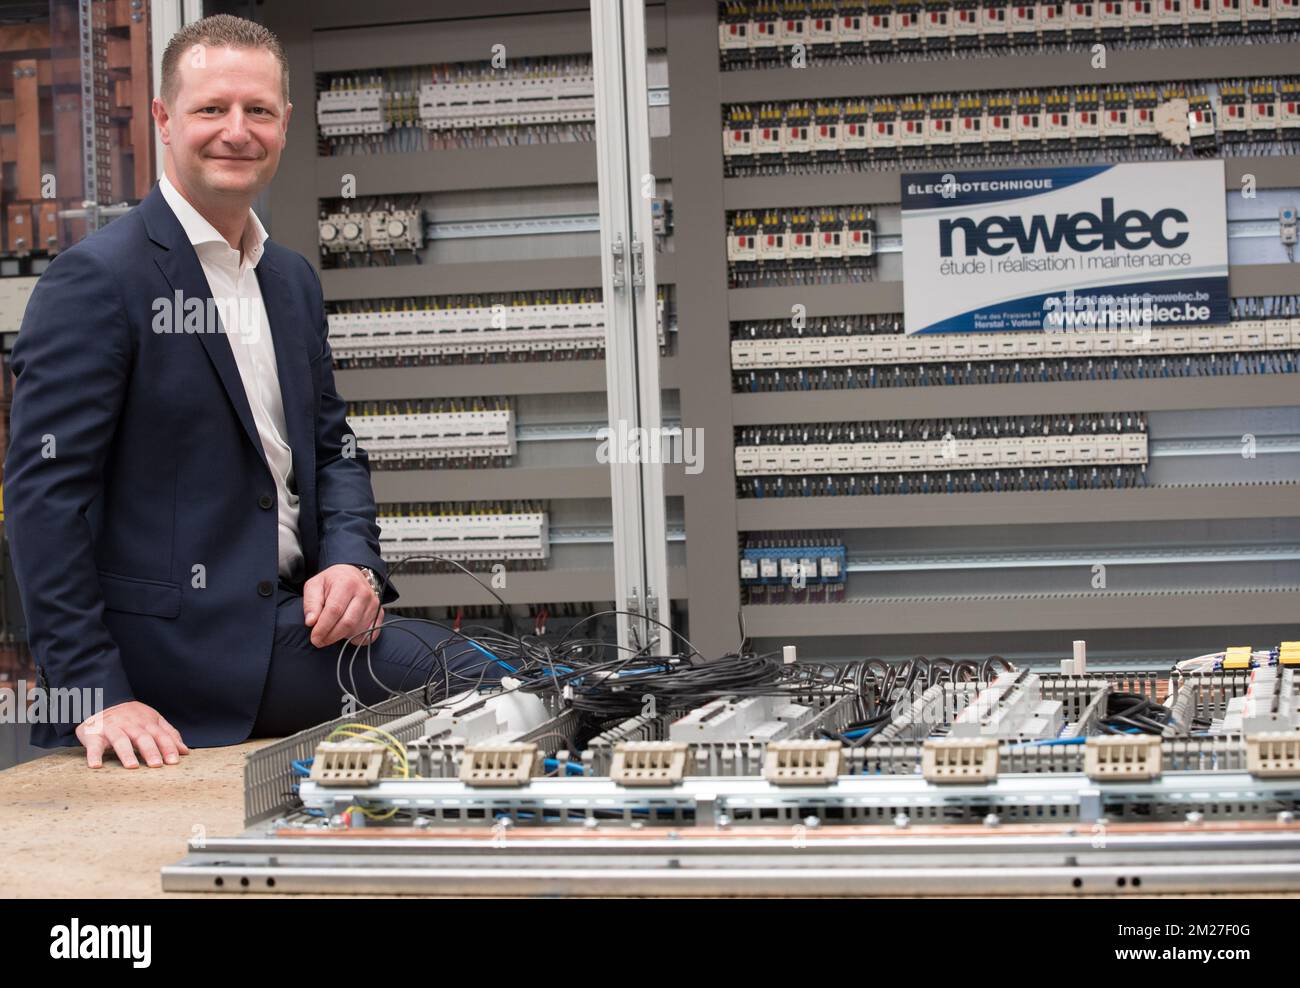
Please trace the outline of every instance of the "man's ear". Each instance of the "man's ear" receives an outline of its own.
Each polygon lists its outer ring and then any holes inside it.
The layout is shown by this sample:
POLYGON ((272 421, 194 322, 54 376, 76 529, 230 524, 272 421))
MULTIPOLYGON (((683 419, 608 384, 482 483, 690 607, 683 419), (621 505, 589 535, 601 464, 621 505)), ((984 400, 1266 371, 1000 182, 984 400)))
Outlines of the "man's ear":
POLYGON ((293 108, 292 101, 286 104, 283 120, 283 127, 285 142, 287 143, 288 128, 293 108))
POLYGON ((152 116, 159 133, 163 145, 169 145, 169 131, 170 115, 161 97, 154 97, 151 104, 151 110, 152 116))

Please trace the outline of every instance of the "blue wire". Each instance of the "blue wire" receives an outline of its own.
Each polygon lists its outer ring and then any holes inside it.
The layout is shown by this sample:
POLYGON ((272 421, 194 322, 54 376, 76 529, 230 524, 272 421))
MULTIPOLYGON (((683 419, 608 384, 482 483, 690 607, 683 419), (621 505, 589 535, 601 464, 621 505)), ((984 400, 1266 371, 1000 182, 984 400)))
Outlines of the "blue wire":
POLYGON ((1085 743, 1086 737, 1070 737, 1068 738, 1059 738, 1027 742, 1014 746, 1017 747, 1058 746, 1067 745, 1077 745, 1085 743))
POLYGON ((571 761, 566 761, 562 763, 559 760, 551 758, 547 758, 543 760, 543 767, 549 770, 557 769, 563 764, 568 775, 586 775, 584 767, 579 763, 571 761))
POLYGON ((472 647, 476 649, 511 673, 515 673, 517 670, 472 640, 467 638, 464 640, 472 647))
POLYGON ((291 763, 292 772, 296 775, 305 777, 310 775, 310 767, 313 763, 313 759, 307 759, 303 760, 293 760, 291 763))
POLYGON ((875 729, 873 728, 864 728, 845 732, 842 735, 847 738, 854 739, 868 735, 875 729))

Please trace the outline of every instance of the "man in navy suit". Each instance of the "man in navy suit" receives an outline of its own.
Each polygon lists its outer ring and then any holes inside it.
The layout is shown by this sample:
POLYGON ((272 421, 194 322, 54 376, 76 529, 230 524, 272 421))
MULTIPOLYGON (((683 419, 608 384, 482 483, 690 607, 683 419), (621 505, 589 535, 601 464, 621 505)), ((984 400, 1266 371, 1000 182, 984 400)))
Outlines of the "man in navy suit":
MULTIPOLYGON (((305 258, 269 240, 250 205, 276 172, 291 111, 286 55, 275 37, 254 22, 219 15, 186 27, 168 45, 153 115, 164 145, 164 177, 139 207, 55 258, 33 291, 13 354, 12 441, 5 468, 5 506, 13 559, 41 686, 103 691, 103 710, 79 724, 34 724, 33 742, 46 747, 83 743, 92 768, 110 747, 125 766, 176 764, 190 745, 209 746, 289 733, 343 714, 353 686, 339 687, 335 661, 345 641, 360 642, 397 594, 386 582, 367 458, 356 446, 334 385, 320 281, 305 258)), ((443 633, 406 626, 376 637, 355 678, 356 700, 373 704, 395 689, 477 675, 462 641, 434 653, 443 633)))

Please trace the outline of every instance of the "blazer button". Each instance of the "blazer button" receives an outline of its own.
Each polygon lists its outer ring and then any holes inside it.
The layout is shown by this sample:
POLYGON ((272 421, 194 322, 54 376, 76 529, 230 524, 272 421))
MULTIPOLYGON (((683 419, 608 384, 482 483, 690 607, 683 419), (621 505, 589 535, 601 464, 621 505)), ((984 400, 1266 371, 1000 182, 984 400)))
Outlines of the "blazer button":
POLYGON ((269 494, 264 494, 259 497, 258 504, 263 509, 270 509, 274 503, 274 498, 269 494))
POLYGON ((274 587, 271 581, 264 580, 259 582, 257 586, 257 592, 264 597, 269 597, 272 595, 274 587))

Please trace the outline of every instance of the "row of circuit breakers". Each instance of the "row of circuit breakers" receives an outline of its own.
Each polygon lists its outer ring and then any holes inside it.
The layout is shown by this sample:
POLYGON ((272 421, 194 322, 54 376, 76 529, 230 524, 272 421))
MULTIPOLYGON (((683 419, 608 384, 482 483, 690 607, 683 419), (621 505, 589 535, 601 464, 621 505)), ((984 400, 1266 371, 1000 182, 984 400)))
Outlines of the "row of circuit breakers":
POLYGON ((470 564, 472 568, 484 568, 484 564, 507 563, 514 570, 544 567, 550 555, 549 515, 544 506, 536 502, 440 502, 436 503, 405 503, 380 505, 377 520, 380 531, 381 556, 390 563, 402 563, 406 572, 442 571, 448 567, 430 558, 434 556, 470 564))
POLYGON ((896 472, 985 469, 1101 463, 1146 464, 1148 457, 1145 417, 1136 413, 1091 413, 1087 414, 885 422, 787 426, 752 426, 738 428, 735 465, 737 475, 896 472))
MULTIPOLYGON (((794 284, 830 280, 857 280, 871 275, 877 253, 874 212, 868 205, 730 211, 727 215, 726 245, 729 287, 750 287, 780 283, 794 284)), ((1293 205, 1278 209, 1279 239, 1288 252, 1292 257, 1298 236, 1297 210, 1293 205)))
POLYGON ((322 137, 382 134, 395 127, 420 127, 432 131, 444 131, 594 121, 595 107, 594 76, 589 58, 513 60, 507 69, 495 70, 467 62, 445 71, 446 78, 439 78, 439 69, 428 69, 430 81, 415 82, 413 89, 394 89, 384 75, 372 75, 361 79, 336 77, 328 81, 330 86, 317 94, 317 123, 322 137))
POLYGON ((800 46, 817 58, 904 55, 922 51, 957 52, 974 48, 1033 47, 1044 45, 1132 42, 1295 32, 1300 24, 1300 0, 1045 0, 871 0, 865 3, 842 0, 728 2, 720 3, 719 46, 724 67, 787 63, 800 46))
POLYGON ((796 327, 788 319, 735 324, 731 344, 731 363, 734 371, 835 367, 855 367, 1034 360, 1119 356, 1130 357, 1300 350, 1300 309, 1294 296, 1275 302, 1278 311, 1266 313, 1252 312, 1246 303, 1256 302, 1262 310, 1264 300, 1234 299, 1230 322, 1221 326, 1120 328, 1103 325, 1001 333, 904 335, 902 315, 821 317, 796 327))
POLYGON ((517 449, 513 409, 504 398, 483 399, 417 399, 404 401, 392 400, 348 403, 348 422, 357 443, 365 450, 372 467, 420 469, 459 465, 493 467, 508 466, 517 449))
MULTIPOLYGON (((1107 463, 1143 464, 1147 462, 1146 427, 1140 416, 1096 415, 1062 419, 963 420, 949 427, 925 420, 892 425, 878 422, 802 428, 820 434, 818 439, 787 443, 785 436, 799 434, 801 427, 751 427, 740 430, 735 456, 736 474, 741 477, 780 474, 855 473, 986 469, 1107 463)), ((516 450, 513 412, 506 399, 422 399, 410 401, 358 402, 349 405, 349 427, 375 467, 421 468, 466 463, 476 466, 506 466, 516 450)))
POLYGON ((820 495, 874 493, 870 484, 889 483, 891 493, 961 490, 970 482, 988 490, 995 474, 1013 489, 1030 489, 1041 479, 1073 478, 1079 486, 1141 484, 1149 455, 1145 416, 1139 413, 1093 413, 1089 414, 863 422, 738 427, 733 460, 741 496, 781 495, 772 482, 802 480, 804 489, 820 495), (1025 488, 1016 487, 1008 478, 1024 478, 1025 488))
POLYGON ((1120 328, 1098 316, 1090 325, 1085 311, 1080 324, 1037 332, 905 335, 901 314, 809 318, 796 325, 791 319, 732 323, 731 360, 735 392, 754 392, 1100 380, 1122 380, 1300 372, 1300 298, 1284 297, 1230 299, 1230 321, 1222 326, 1120 328))
MULTIPOLYGON (((498 62, 469 62, 418 67, 390 68, 359 75, 349 74, 323 77, 317 95, 318 133, 323 150, 330 153, 356 153, 378 148, 395 151, 424 150, 438 147, 482 144, 486 135, 514 134, 507 143, 543 143, 594 139, 595 99, 594 76, 590 55, 503 58, 498 62)), ((666 59, 661 51, 648 53, 647 67, 652 106, 666 106, 666 59)))
POLYGON ((782 168, 846 169, 895 162, 901 158, 1053 155, 1081 151, 1133 151, 1145 158, 1178 157, 1187 147, 1198 153, 1257 153, 1282 141, 1283 146, 1300 138, 1300 79, 1287 77, 1273 80, 1060 87, 927 96, 858 98, 729 105, 725 110, 722 142, 727 175, 778 174, 782 168))
MULTIPOLYGON (((337 367, 346 368, 600 357, 605 349, 606 313, 599 289, 553 292, 537 292, 416 299, 376 300, 341 304, 327 314, 330 344, 337 367)), ((666 291, 661 287, 657 294, 656 325, 661 352, 669 348, 672 316, 666 291)))

